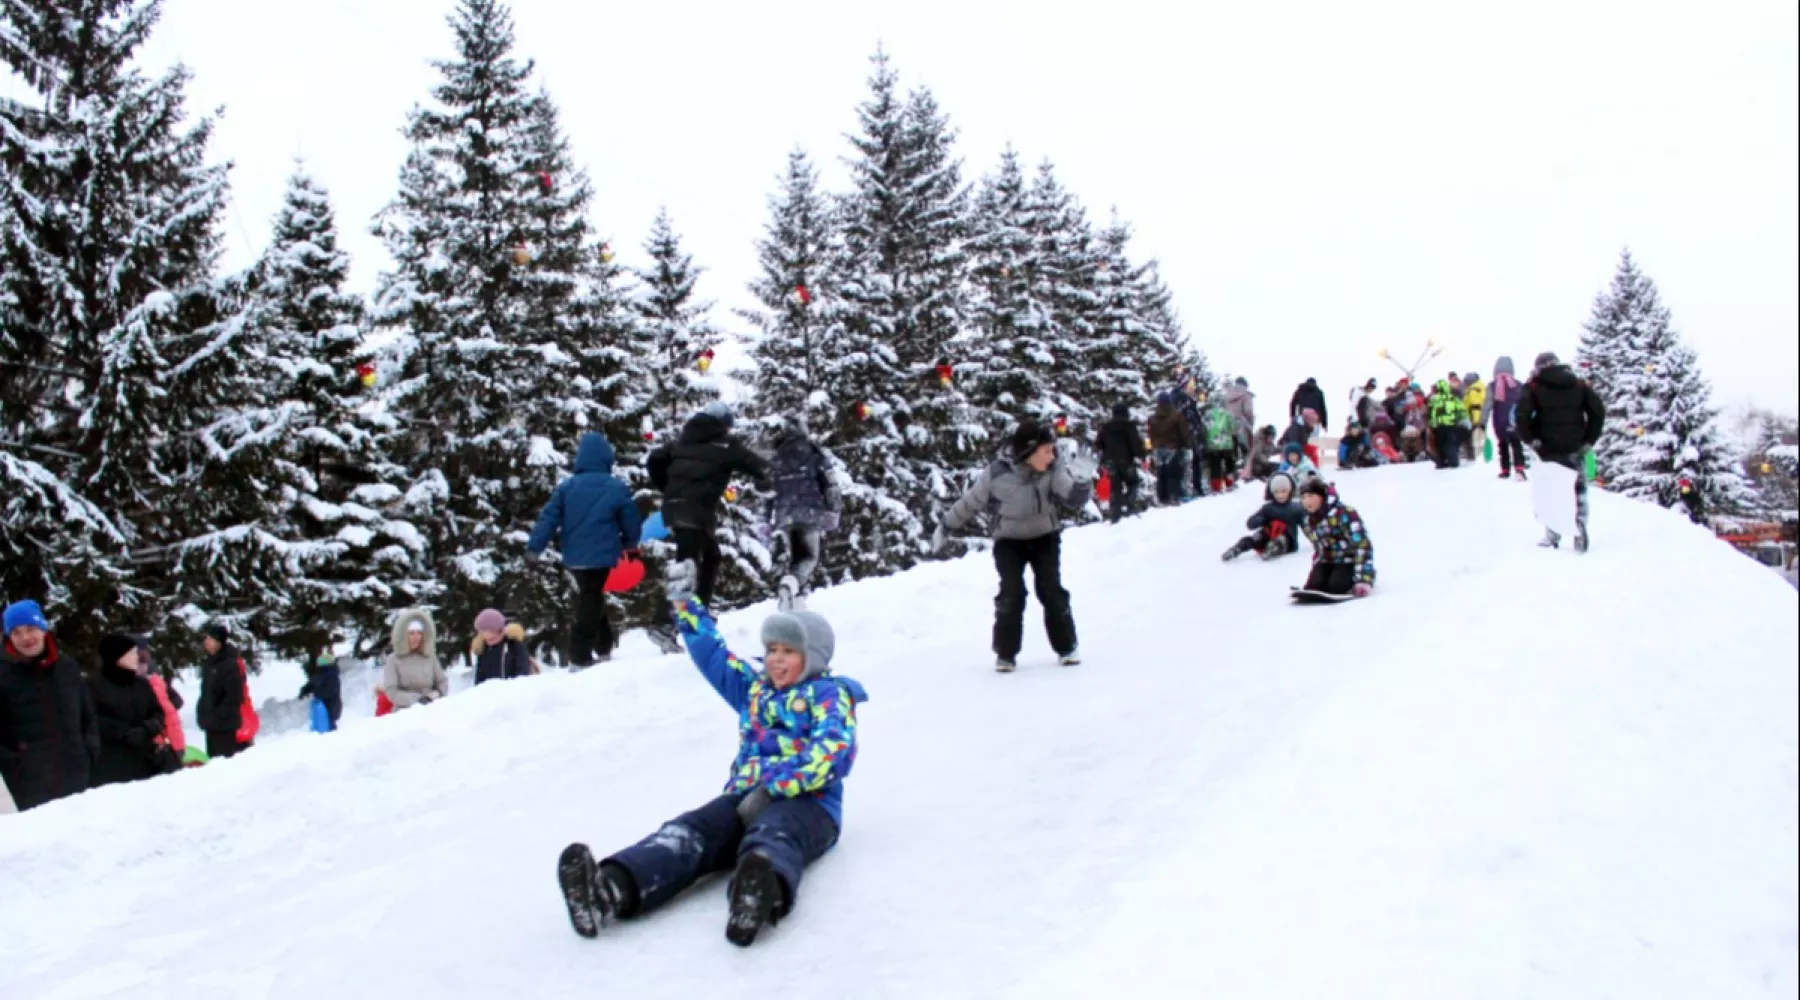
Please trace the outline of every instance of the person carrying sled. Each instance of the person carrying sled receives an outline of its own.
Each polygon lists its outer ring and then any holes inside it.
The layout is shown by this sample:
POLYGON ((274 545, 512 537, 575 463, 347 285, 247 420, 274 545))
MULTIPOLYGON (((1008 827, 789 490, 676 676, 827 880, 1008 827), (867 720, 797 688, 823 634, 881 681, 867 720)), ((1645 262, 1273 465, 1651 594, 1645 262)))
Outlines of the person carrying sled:
POLYGON ((1112 417, 1097 434, 1094 446, 1111 481, 1109 521, 1116 524, 1124 516, 1134 512, 1136 493, 1140 480, 1139 469, 1147 454, 1142 433, 1127 404, 1119 403, 1113 407, 1112 417))
POLYGON ((430 703, 448 696, 450 692, 449 678, 438 656, 435 625, 428 610, 410 609, 401 612, 396 618, 391 635, 392 649, 384 659, 379 692, 385 696, 396 711, 430 703))
POLYGON ((638 548, 642 518, 628 486, 613 474, 615 451, 602 433, 590 431, 581 436, 572 475, 558 486, 543 509, 528 542, 527 551, 532 557, 542 556, 553 537, 560 533, 562 564, 576 580, 577 602, 570 637, 570 664, 579 670, 610 659, 616 640, 608 615, 607 579, 622 557, 638 548))
POLYGON ((209 759, 230 757, 253 745, 258 722, 247 684, 247 668, 239 651, 230 644, 229 629, 222 622, 212 622, 202 632, 202 645, 207 657, 201 667, 201 688, 196 711, 196 723, 205 735, 205 750, 209 759))
POLYGON ((1499 357, 1484 400, 1480 422, 1484 427, 1490 424, 1501 467, 1499 478, 1510 479, 1515 471, 1521 481, 1526 480, 1526 457, 1515 414, 1524 389, 1516 379, 1514 361, 1509 357, 1499 357))
POLYGON ((979 513, 987 512, 993 519, 994 559, 1001 582, 996 604, 993 644, 997 671, 1012 672, 1021 648, 1026 597, 1025 570, 1030 567, 1049 640, 1063 666, 1079 665, 1078 639, 1068 591, 1063 588, 1060 576, 1061 519, 1057 508, 1079 510, 1090 498, 1094 471, 1086 460, 1060 457, 1052 429, 1026 419, 1012 434, 1006 455, 982 472, 969 491, 952 506, 934 535, 932 546, 940 552, 946 543, 948 530, 960 530, 979 513))
POLYGON ((1245 522, 1251 532, 1222 554, 1222 561, 1228 562, 1249 551, 1254 551, 1265 561, 1298 550, 1300 526, 1306 513, 1296 500, 1294 479, 1286 474, 1276 473, 1270 479, 1265 491, 1264 504, 1245 522))
POLYGON ((1314 479, 1300 486, 1301 502, 1305 512, 1301 527, 1314 549, 1314 563, 1303 589, 1319 593, 1365 597, 1371 593, 1376 579, 1372 544, 1359 513, 1339 500, 1334 489, 1321 479, 1314 479))
POLYGON ((1463 403, 1456 395, 1448 380, 1439 380, 1429 400, 1429 417, 1437 469, 1458 468, 1460 464, 1461 436, 1460 424, 1467 419, 1467 411, 1463 403))
POLYGON ((26 811, 60 798, 81 793, 88 788, 92 769, 102 750, 96 712, 78 665, 69 655, 61 651, 38 602, 23 599, 4 608, 3 617, 3 644, 0 648, 0 774, 18 811, 26 811))
POLYGON ((539 674, 539 666, 530 655, 524 640, 523 626, 517 623, 509 623, 503 613, 490 607, 479 613, 475 620, 476 635, 471 644, 470 654, 475 663, 474 685, 479 685, 488 681, 513 679, 539 674))
MULTIPOLYGON (((1584 468, 1586 456, 1601 438, 1605 419, 1605 406, 1595 391, 1552 352, 1544 352, 1537 357, 1531 379, 1526 385, 1514 416, 1518 431, 1543 461, 1553 462, 1575 471, 1576 525, 1575 550, 1584 553, 1589 549, 1587 481, 1584 468)), ((1560 547, 1561 535, 1549 528, 1539 545, 1552 548, 1560 547)))
POLYGON ((336 731, 342 714, 341 673, 337 659, 327 651, 308 658, 303 667, 307 680, 298 691, 297 698, 311 697, 325 706, 330 731, 336 731))
POLYGON ((804 869, 836 845, 842 828, 843 786, 858 756, 856 706, 868 697, 857 681, 830 673, 836 640, 827 619, 811 611, 781 612, 764 619, 761 634, 765 654, 761 672, 729 650, 705 603, 684 590, 680 579, 671 579, 669 593, 689 656, 704 678, 738 715, 739 747, 722 795, 672 820, 645 839, 598 862, 584 843, 570 844, 559 857, 558 878, 575 932, 590 939, 613 922, 642 916, 669 902, 706 874, 729 871, 727 940, 744 947, 793 911, 804 869))
POLYGON ((88 677, 89 694, 94 704, 100 739, 100 752, 91 771, 90 787, 136 781, 180 770, 180 759, 159 739, 165 727, 163 708, 149 682, 139 673, 136 643, 130 636, 109 633, 99 644, 98 670, 88 677))
POLYGON ((838 528, 842 501, 831 475, 830 457, 808 437, 803 422, 797 417, 786 421, 774 440, 774 454, 770 466, 775 492, 769 504, 769 523, 774 534, 778 581, 778 607, 785 612, 803 606, 822 553, 822 535, 838 528))
POLYGON ((1192 441, 1189 424, 1182 415, 1172 394, 1166 391, 1158 396, 1156 408, 1148 423, 1148 430, 1156 473, 1156 497, 1159 504, 1168 505, 1178 504, 1185 498, 1186 460, 1192 441))
MULTIPOLYGON (((663 494, 662 514, 676 544, 675 563, 670 573, 694 579, 694 589, 704 603, 711 600, 723 557, 716 538, 719 505, 733 475, 741 475, 761 485, 768 486, 768 467, 764 460, 731 434, 736 418, 729 406, 715 400, 689 419, 676 443, 655 449, 646 460, 651 484, 663 494)), ((667 653, 677 652, 674 622, 652 626, 649 636, 667 653)))

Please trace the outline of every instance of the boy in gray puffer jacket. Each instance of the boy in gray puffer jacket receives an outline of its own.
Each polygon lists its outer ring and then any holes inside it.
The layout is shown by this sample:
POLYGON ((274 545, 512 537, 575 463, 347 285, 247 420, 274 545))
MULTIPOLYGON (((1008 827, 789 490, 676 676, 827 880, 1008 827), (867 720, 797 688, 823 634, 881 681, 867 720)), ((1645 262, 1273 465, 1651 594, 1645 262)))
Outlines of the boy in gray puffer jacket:
POLYGON ((946 543, 946 529, 959 530, 984 510, 993 518, 994 558, 1001 579, 993 635, 997 671, 1012 672, 1022 643, 1023 619, 1026 601, 1025 568, 1030 566, 1049 637, 1062 665, 1079 664, 1076 629, 1068 594, 1060 582, 1060 507, 1078 510, 1090 499, 1095 470, 1091 460, 1060 457, 1052 430, 1027 419, 1013 434, 1006 454, 983 471, 966 495, 954 504, 932 540, 938 550, 946 543))

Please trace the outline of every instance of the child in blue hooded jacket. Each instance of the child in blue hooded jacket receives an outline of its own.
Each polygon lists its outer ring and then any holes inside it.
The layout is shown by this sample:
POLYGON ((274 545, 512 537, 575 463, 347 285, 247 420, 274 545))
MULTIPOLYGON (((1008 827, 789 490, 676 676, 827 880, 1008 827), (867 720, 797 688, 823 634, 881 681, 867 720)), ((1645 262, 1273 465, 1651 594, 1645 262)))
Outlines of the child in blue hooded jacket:
POLYGON ((541 513, 528 542, 526 551, 533 556, 541 555, 555 536, 561 535, 562 564, 575 579, 579 593, 570 638, 570 661, 577 670, 610 659, 616 637, 607 615, 606 581, 623 556, 639 547, 642 518, 628 486, 613 474, 615 452, 604 434, 587 431, 580 440, 572 475, 557 487, 541 513))
POLYGON ((704 678, 738 714, 740 746, 722 795, 664 824, 655 834, 597 863, 586 844, 570 844, 559 860, 559 879, 575 931, 590 938, 609 922, 649 913, 709 873, 731 871, 727 939, 742 947, 793 909, 803 869, 835 845, 841 827, 843 786, 857 756, 856 705, 868 699, 858 682, 829 673, 836 640, 828 621, 812 611, 778 613, 763 621, 762 636, 766 655, 761 673, 729 650, 704 604, 689 593, 692 584, 684 575, 672 574, 669 591, 687 651, 704 678))

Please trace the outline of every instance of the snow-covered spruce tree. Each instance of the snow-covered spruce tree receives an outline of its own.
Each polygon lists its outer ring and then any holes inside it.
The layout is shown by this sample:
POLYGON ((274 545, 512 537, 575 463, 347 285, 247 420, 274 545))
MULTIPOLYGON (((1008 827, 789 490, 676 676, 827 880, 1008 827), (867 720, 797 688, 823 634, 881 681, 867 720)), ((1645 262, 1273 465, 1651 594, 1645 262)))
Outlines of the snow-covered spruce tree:
POLYGON ((1606 435, 1596 449, 1597 478, 1610 483, 1635 443, 1624 430, 1630 419, 1626 412, 1621 377, 1628 372, 1635 345, 1667 327, 1671 319, 1653 282, 1641 272, 1628 249, 1623 251, 1609 289, 1597 295, 1579 343, 1575 367, 1607 406, 1606 435))
POLYGON ((271 245, 251 271, 246 318, 261 348, 260 373, 276 472, 264 484, 272 498, 268 531, 286 546, 285 604, 270 609, 271 645, 290 656, 321 650, 337 635, 355 634, 361 647, 382 634, 390 609, 423 602, 436 588, 420 573, 425 537, 397 511, 404 474, 387 453, 392 434, 362 376, 373 373, 374 354, 364 346, 364 305, 359 297, 343 290, 351 262, 339 247, 335 215, 327 191, 302 168, 295 169, 276 220, 271 245))
POLYGON ((970 244, 971 278, 970 327, 952 347, 954 375, 992 442, 1002 440, 1019 421, 1029 418, 1050 425, 1077 405, 1060 392, 1067 344, 1054 319, 1052 296, 1061 277, 1049 240, 1040 239, 1038 206, 1011 147, 1004 152, 997 172, 984 180, 976 199, 970 244))
POLYGON ((197 334, 218 316, 209 285, 218 243, 217 224, 227 196, 227 167, 205 163, 212 122, 184 123, 187 71, 179 66, 151 79, 132 63, 161 14, 157 0, 100 0, 79 4, 50 0, 0 0, 0 59, 22 82, 23 98, 0 100, 0 425, 7 510, 0 532, 7 596, 43 599, 68 648, 85 651, 107 628, 140 627, 161 620, 162 580, 147 576, 144 568, 184 538, 167 514, 187 498, 177 470, 166 466, 166 441, 203 421, 203 415, 174 412, 168 381, 172 369, 198 350, 197 334))
POLYGON ((944 387, 937 370, 961 328, 966 270, 967 195, 951 152, 953 136, 929 94, 918 91, 903 102, 897 94, 897 78, 883 53, 876 53, 869 97, 858 109, 860 134, 851 137, 853 190, 839 201, 842 246, 832 267, 837 299, 831 310, 839 326, 837 384, 842 394, 833 443, 854 484, 846 494, 844 527, 830 560, 858 577, 905 569, 927 553, 928 526, 938 522, 985 449, 985 433, 954 385, 944 387))
POLYGON ((462 0, 450 20, 458 57, 435 64, 442 75, 431 105, 411 112, 405 132, 413 147, 402 169, 399 195, 378 219, 377 228, 397 266, 379 280, 374 319, 398 331, 390 406, 406 433, 399 457, 408 468, 407 515, 425 529, 430 571, 444 587, 439 628, 447 635, 465 635, 482 607, 499 606, 534 633, 564 618, 572 588, 565 574, 525 563, 524 545, 538 512, 569 467, 581 430, 602 428, 611 415, 595 387, 618 391, 602 336, 588 320, 606 310, 586 298, 596 250, 582 213, 590 196, 586 180, 569 165, 550 102, 526 90, 532 65, 514 58, 511 12, 496 0, 462 0))
POLYGON ((1665 309, 1661 322, 1642 328, 1626 344, 1615 372, 1615 386, 1625 425, 1605 431, 1612 442, 1614 476, 1605 482, 1610 490, 1672 508, 1682 503, 1684 486, 1699 496, 1708 515, 1740 514, 1756 510, 1758 500, 1740 471, 1741 456, 1725 435, 1718 421, 1719 410, 1711 404, 1711 386, 1699 370, 1696 356, 1669 326, 1665 309))
POLYGON ((1094 404, 1094 386, 1082 368, 1103 331, 1098 282, 1106 265, 1082 205, 1059 181, 1049 160, 1040 162, 1029 198, 1029 218, 1039 257, 1036 284, 1040 297, 1050 305, 1051 331, 1048 374, 1058 412, 1054 416, 1065 418, 1069 432, 1086 440, 1109 415, 1094 404))
POLYGON ((1136 355, 1142 378, 1152 389, 1191 381, 1193 389, 1200 398, 1209 397, 1222 389, 1221 381, 1204 352, 1186 335, 1170 291, 1161 276, 1159 262, 1152 260, 1133 270, 1132 282, 1137 290, 1138 315, 1147 332, 1136 355))
POLYGON ((1800 444, 1800 429, 1793 418, 1762 412, 1757 417, 1756 439, 1745 462, 1745 471, 1760 499, 1760 509, 1766 515, 1789 524, 1800 519, 1800 464, 1795 445, 1800 444))
POLYGON ((837 427, 839 393, 834 378, 839 353, 830 340, 836 331, 827 314, 828 300, 835 294, 826 269, 834 246, 831 205, 820 190, 816 169, 803 151, 793 151, 780 182, 780 192, 768 201, 771 217, 757 246, 760 270, 748 287, 758 306, 739 313, 755 330, 748 349, 755 368, 752 380, 757 415, 766 423, 799 414, 815 439, 826 439, 837 427))

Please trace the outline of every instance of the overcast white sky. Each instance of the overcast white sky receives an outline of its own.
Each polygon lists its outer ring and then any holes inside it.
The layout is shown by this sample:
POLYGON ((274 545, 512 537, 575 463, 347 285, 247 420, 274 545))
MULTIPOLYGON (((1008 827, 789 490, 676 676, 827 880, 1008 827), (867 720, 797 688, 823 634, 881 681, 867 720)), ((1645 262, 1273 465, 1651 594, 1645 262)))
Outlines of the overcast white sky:
MULTIPOLYGON (((573 3, 568 0, 514 0, 520 55, 534 58, 597 189, 595 223, 633 256, 659 205, 667 205, 708 276, 701 289, 724 306, 741 304, 774 179, 796 143, 816 156, 835 185, 875 44, 884 41, 906 83, 930 85, 960 131, 969 178, 987 173, 1008 141, 1033 162, 1047 155, 1100 221, 1114 204, 1137 229, 1139 255, 1160 257, 1190 333, 1220 368, 1249 376, 1269 413, 1304 376, 1320 377, 1336 407, 1352 382, 1398 374, 1374 355, 1384 344, 1411 356, 1432 336, 1450 348, 1433 370, 1488 370, 1502 352, 1525 364, 1541 349, 1573 354, 1582 319, 1627 244, 1657 283, 1727 406, 1752 399, 1793 413, 1800 390, 1799 26, 1794 0, 1603 0, 1210 2, 927 0, 888 3, 796 2, 573 3)), ((332 189, 364 290, 386 261, 365 223, 392 194, 404 147, 397 130, 436 78, 426 61, 449 54, 448 0, 167 0, 164 24, 147 55, 191 66, 195 108, 226 107, 214 151, 236 162, 233 265, 262 244, 295 153, 332 189)))

